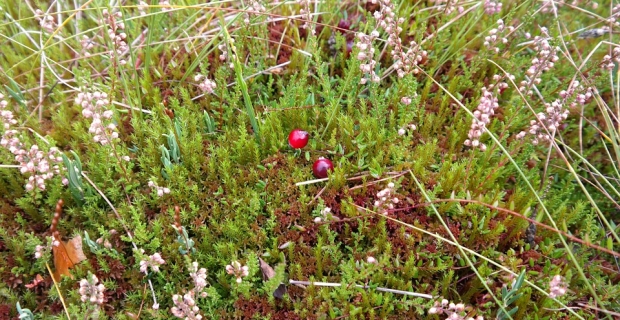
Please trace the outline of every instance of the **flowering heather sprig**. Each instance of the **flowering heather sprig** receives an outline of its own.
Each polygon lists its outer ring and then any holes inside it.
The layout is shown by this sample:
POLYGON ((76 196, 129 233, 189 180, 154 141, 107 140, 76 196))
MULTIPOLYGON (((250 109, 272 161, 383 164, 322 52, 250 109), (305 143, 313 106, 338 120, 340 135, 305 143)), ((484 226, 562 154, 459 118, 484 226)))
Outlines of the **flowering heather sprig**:
POLYGON ((258 16, 267 11, 264 5, 263 4, 256 0, 250 0, 249 3, 248 8, 247 6, 246 11, 244 14, 244 23, 249 25, 250 21, 250 17, 253 16, 258 16))
POLYGON ((431 0, 432 3, 433 1, 436 5, 435 6, 436 10, 440 10, 444 12, 445 14, 449 14, 455 11, 457 11, 460 13, 464 11, 464 9, 460 4, 461 0, 431 0))
MULTIPOLYGON (((207 285, 207 281, 206 280, 207 276, 206 272, 206 268, 199 268, 197 261, 192 263, 192 268, 190 273, 190 277, 193 279, 194 285, 195 286, 193 290, 196 294, 201 293, 205 294, 202 292, 207 285)), ((207 295, 202 295, 205 296, 207 295)))
POLYGON ((167 12, 172 10, 172 8, 170 6, 170 1, 166 0, 160 0, 159 3, 160 6, 162 6, 161 10, 163 11, 161 12, 167 12))
POLYGON ((445 314, 448 316, 445 320, 483 320, 483 316, 478 316, 475 318, 472 317, 466 318, 467 314, 465 311, 465 305, 461 303, 457 304, 452 303, 447 300, 448 299, 444 299, 440 302, 435 300, 434 306, 429 309, 428 314, 436 314, 438 315, 445 314))
POLYGON ((164 265, 165 261, 161 256, 159 253, 156 253, 152 255, 144 258, 140 261, 140 271, 146 274, 148 274, 148 268, 150 267, 152 272, 160 272, 159 268, 163 263, 164 265))
POLYGON ((95 45, 95 42, 90 38, 86 35, 83 35, 82 40, 80 40, 80 43, 82 47, 82 51, 85 57, 91 56, 89 51, 93 49, 95 45))
POLYGON ((94 275, 89 273, 88 279, 83 279, 79 281, 80 287, 79 292, 81 296, 81 302, 89 302, 93 304, 102 304, 104 300, 104 294, 105 288, 103 284, 96 284, 99 282, 98 278, 94 275))
POLYGON ((486 14, 491 15, 497 14, 501 12, 502 8, 502 3, 499 1, 489 0, 485 0, 484 5, 484 10, 486 14))
POLYGON ((396 204, 400 201, 397 197, 393 197, 394 190, 395 184, 390 182, 386 188, 380 191, 376 195, 377 199, 374 203, 375 208, 376 208, 378 213, 386 215, 388 211, 394 208, 394 204, 396 204))
POLYGON ((556 298, 565 295, 567 292, 567 285, 563 280, 563 278, 559 275, 555 275, 550 282, 550 292, 549 296, 552 298, 556 298))
POLYGON ((56 22, 52 16, 47 14, 41 10, 36 8, 35 13, 35 17, 39 22, 39 23, 43 30, 44 30, 50 33, 53 33, 57 26, 56 22))
POLYGON ((0 122, 5 131, 0 138, 0 145, 6 148, 15 156, 15 160, 19 163, 20 172, 25 175, 29 175, 25 188, 29 192, 36 188, 40 190, 46 190, 45 181, 51 179, 54 175, 60 173, 60 169, 57 163, 62 163, 62 157, 59 156, 59 152, 57 148, 53 147, 47 152, 41 151, 37 145, 32 145, 28 151, 17 135, 18 131, 10 128, 11 126, 16 125, 17 121, 14 116, 12 111, 7 110, 8 102, 4 99, 4 95, 0 94, 0 122))
POLYGON ((523 138, 528 134, 535 136, 532 141, 533 145, 538 145, 540 141, 550 141, 554 133, 559 127, 562 121, 566 119, 569 113, 568 109, 565 109, 561 101, 557 99, 551 103, 545 103, 545 112, 541 112, 536 115, 536 120, 530 120, 530 127, 527 132, 523 131, 515 136, 519 139, 523 138), (550 134, 548 134, 543 128, 547 128, 550 134))
POLYGON ((113 111, 107 109, 108 102, 108 95, 103 92, 84 92, 85 90, 78 94, 75 100, 75 103, 83 107, 82 114, 86 119, 93 118, 89 130, 90 133, 94 134, 93 140, 103 145, 109 144, 113 140, 118 138, 117 126, 111 121, 113 115, 113 111))
POLYGON ((408 124, 407 126, 399 129, 398 131, 398 135, 402 136, 406 134, 407 133, 407 129, 409 129, 413 131, 417 129, 417 126, 413 124, 408 124))
POLYGON ((315 30, 311 25, 312 17, 310 7, 311 0, 298 0, 297 2, 301 5, 300 14, 305 21, 301 28, 306 29, 310 29, 311 34, 315 36, 315 30))
POLYGON ((235 276, 236 280, 237 284, 242 282, 242 277, 245 277, 249 275, 249 270, 248 266, 243 266, 237 261, 233 261, 231 264, 226 266, 226 271, 227 273, 235 276))
POLYGON ((151 181, 149 181, 148 184, 149 187, 156 190, 158 197, 162 197, 164 194, 168 194, 170 193, 170 189, 166 187, 162 187, 158 186, 155 182, 151 181))
POLYGON ((47 245, 44 246, 38 245, 35 248, 35 259, 39 259, 41 258, 52 250, 52 246, 59 246, 60 242, 59 241, 54 239, 54 237, 50 236, 46 237, 47 241, 47 245))
POLYGON ((315 223, 319 223, 323 221, 326 221, 330 219, 337 219, 337 217, 334 217, 331 212, 331 208, 327 207, 325 207, 325 208, 321 210, 321 216, 317 217, 315 217, 314 221, 315 223))
POLYGON ((499 43, 506 44, 508 41, 508 36, 510 36, 514 30, 513 26, 506 27, 503 20, 499 19, 497 22, 498 25, 497 28, 494 28, 489 31, 489 35, 484 38, 484 46, 498 54, 500 52, 499 43))
POLYGON ((45 190, 45 181, 52 178, 55 174, 59 174, 59 166, 57 165, 50 166, 50 163, 58 163, 62 162, 62 157, 58 156, 58 148, 53 147, 46 153, 40 150, 37 145, 32 145, 29 151, 22 149, 18 150, 15 154, 15 160, 19 162, 20 166, 20 172, 23 174, 29 174, 28 182, 26 184, 25 189, 30 192, 36 188, 40 190, 45 190))
MULTIPOLYGON (((225 40, 220 45, 218 45, 218 49, 223 53, 219 55, 219 60, 223 62, 228 60, 229 62, 229 68, 233 69, 234 67, 234 63, 229 60, 229 58, 234 59, 236 58, 233 52, 232 57, 229 57, 228 52, 228 47, 225 40)), ((230 41, 234 44, 235 41, 234 38, 230 38, 230 41)))
POLYGON ((598 92, 596 88, 588 87, 586 88, 578 82, 580 81, 574 80, 569 85, 567 90, 562 90, 559 94, 563 104, 567 104, 568 102, 570 108, 574 108, 578 105, 584 105, 592 98, 593 94, 598 92))
POLYGON ((526 92, 530 95, 533 94, 532 86, 541 83, 541 74, 553 68, 555 63, 559 58, 556 53, 561 48, 551 46, 548 40, 549 38, 548 31, 545 27, 541 27, 542 36, 536 36, 534 39, 534 51, 536 52, 536 56, 531 61, 532 64, 526 72, 526 79, 521 82, 519 89, 522 92, 526 92))
POLYGON ((377 83, 380 82, 380 77, 376 74, 374 70, 377 63, 374 59, 374 54, 375 50, 371 42, 379 36, 379 32, 375 30, 369 35, 360 32, 356 35, 359 40, 356 44, 356 46, 360 51, 357 56, 357 59, 362 62, 360 65, 360 69, 363 74, 368 76, 368 77, 364 77, 360 80, 360 84, 366 84, 369 78, 373 82, 377 83))
POLYGON ((200 309, 196 304, 193 291, 189 291, 189 292, 182 296, 175 294, 172 299, 175 306, 170 309, 173 315, 179 318, 187 320, 201 320, 203 316, 199 314, 200 309))
POLYGON ((202 292, 207 285, 206 277, 207 279, 206 268, 199 268, 198 262, 193 262, 189 273, 194 283, 194 287, 182 296, 177 294, 173 295, 172 299, 175 306, 170 309, 173 315, 179 318, 186 319, 195 319, 200 320, 203 316, 199 314, 200 310, 196 303, 195 299, 198 295, 203 298, 207 296, 207 292, 202 292))
POLYGON ((205 76, 201 74, 197 74, 194 78, 195 81, 198 82, 198 85, 201 91, 206 94, 213 94, 216 87, 216 83, 205 76))
POLYGON ((602 68, 609 71, 612 71, 617 63, 620 63, 620 47, 616 46, 613 50, 611 55, 605 55, 603 58, 601 65, 602 68))
POLYGON ((421 49, 419 45, 414 41, 410 41, 407 51, 404 50, 400 36, 402 28, 398 26, 406 20, 403 18, 397 18, 394 11, 394 4, 389 0, 379 0, 380 5, 380 10, 374 12, 374 16, 377 21, 379 26, 388 34, 387 44, 393 47, 390 53, 395 62, 393 66, 400 78, 411 72, 415 74, 420 73, 417 66, 425 60, 427 56, 427 52, 421 49))
POLYGON ((142 0, 138 3, 137 7, 138 11, 139 12, 141 16, 145 16, 147 13, 146 11, 149 6, 148 3, 142 0))
POLYGON ((106 8, 102 12, 104 19, 103 23, 108 26, 107 32, 109 37, 113 43, 113 48, 109 48, 109 56, 112 60, 118 57, 118 63, 124 65, 128 62, 121 57, 129 50, 129 48, 126 42, 127 35, 124 31, 125 27, 122 17, 122 13, 118 11, 112 14, 110 14, 106 8))
MULTIPOLYGON (((490 84, 488 88, 483 86, 482 91, 482 95, 476 110, 473 112, 474 116, 468 135, 468 139, 465 140, 464 145, 478 148, 482 151, 486 150, 487 146, 479 141, 479 139, 486 130, 486 126, 490 123, 495 111, 499 106, 497 96, 508 87, 508 83, 501 81, 502 77, 494 74, 493 79, 497 84, 490 84)), ((509 75, 510 78, 514 79, 514 76, 509 75)))

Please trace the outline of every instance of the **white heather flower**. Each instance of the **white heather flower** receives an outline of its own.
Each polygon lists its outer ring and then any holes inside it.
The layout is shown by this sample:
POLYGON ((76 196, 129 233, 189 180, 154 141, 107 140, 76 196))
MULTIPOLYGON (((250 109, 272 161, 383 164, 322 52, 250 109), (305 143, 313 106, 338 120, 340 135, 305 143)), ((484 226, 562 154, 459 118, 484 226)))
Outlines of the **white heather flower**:
POLYGON ((377 261, 374 257, 370 256, 368 256, 367 259, 367 263, 372 264, 376 264, 377 262, 377 261))
POLYGON ((249 274, 249 267, 247 266, 241 266, 241 264, 237 261, 233 261, 231 264, 226 266, 226 271, 227 273, 235 276, 236 280, 237 284, 242 282, 242 277, 247 277, 249 274))
POLYGON ((99 281, 97 277, 90 273, 87 279, 83 279, 79 281, 80 287, 79 292, 81 296, 81 302, 89 302, 93 304, 103 304, 104 294, 105 288, 103 284, 97 284, 99 281))
POLYGON ((150 180, 149 179, 148 186, 151 188, 155 190, 158 197, 161 197, 165 195, 163 194, 168 194, 171 192, 169 188, 163 187, 158 186, 156 183, 150 180))
POLYGON ((412 100, 410 97, 402 97, 401 99, 401 103, 405 104, 403 105, 407 105, 411 104, 412 100))
POLYGON ((401 127, 398 131, 398 135, 402 136, 403 135, 406 133, 406 130, 402 128, 401 127))

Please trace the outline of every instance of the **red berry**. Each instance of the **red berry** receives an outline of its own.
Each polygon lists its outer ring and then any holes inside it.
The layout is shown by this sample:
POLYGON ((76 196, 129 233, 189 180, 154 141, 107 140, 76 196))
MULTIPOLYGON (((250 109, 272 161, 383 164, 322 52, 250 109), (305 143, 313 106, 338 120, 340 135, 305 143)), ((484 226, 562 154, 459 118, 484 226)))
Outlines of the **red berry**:
POLYGON ((291 147, 295 149, 300 149, 306 146, 308 142, 309 138, 309 133, 300 129, 295 129, 290 132, 288 139, 288 142, 291 147))
POLYGON ((313 163, 313 172, 315 177, 320 178, 327 178, 328 174, 329 171, 333 171, 334 167, 333 168, 333 164, 330 160, 323 157, 321 157, 313 163))

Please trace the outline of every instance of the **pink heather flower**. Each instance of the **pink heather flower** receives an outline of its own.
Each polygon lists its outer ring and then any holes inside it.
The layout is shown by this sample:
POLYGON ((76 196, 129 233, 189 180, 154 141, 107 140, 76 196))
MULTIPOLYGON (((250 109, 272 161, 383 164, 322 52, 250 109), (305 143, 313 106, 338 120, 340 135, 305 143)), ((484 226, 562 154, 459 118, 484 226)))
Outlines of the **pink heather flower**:
POLYGON ((356 46, 360 51, 357 56, 357 59, 362 62, 360 65, 360 69, 364 75, 369 75, 361 79, 360 84, 366 84, 369 77, 372 82, 378 83, 380 81, 380 77, 376 74, 374 70, 377 63, 374 59, 374 54, 375 50, 371 42, 379 36, 379 32, 375 30, 369 35, 362 33, 358 33, 357 37, 359 41, 356 44, 356 46))
POLYGON ((613 48, 612 55, 605 55, 603 58, 601 65, 602 68, 608 71, 612 71, 617 63, 620 63, 620 47, 617 46, 613 48))
MULTIPOLYGON (((493 78, 496 84, 491 84, 487 87, 482 87, 482 95, 476 110, 473 112, 474 116, 468 135, 468 139, 465 140, 464 144, 485 151, 487 146, 479 141, 479 140, 483 133, 487 131, 486 127, 490 122, 495 113, 495 111, 499 106, 497 97, 502 91, 508 87, 507 83, 502 81, 502 77, 498 75, 494 75, 493 78)), ((515 76, 508 75, 512 80, 515 76)))
POLYGON ((403 103, 405 105, 410 105, 412 101, 412 99, 408 97, 402 97, 401 99, 401 103, 403 103))
POLYGON ((57 243, 59 244, 57 240, 54 240, 54 238, 50 236, 51 237, 46 237, 47 241, 47 245, 43 246, 38 244, 35 248, 35 254, 34 254, 36 259, 40 259, 44 255, 52 250, 52 247, 57 243))
POLYGON ((446 14, 449 14, 456 11, 460 13, 464 11, 464 9, 460 4, 461 0, 431 0, 437 5, 435 6, 436 10, 440 10, 446 14))
POLYGON ((526 72, 526 77, 520 84, 519 90, 530 95, 533 94, 532 86, 537 85, 542 81, 541 77, 542 73, 548 71, 553 68, 555 63, 559 58, 556 53, 561 48, 551 46, 549 42, 550 36, 548 35, 548 31, 545 27, 541 27, 541 32, 542 36, 538 36, 534 37, 534 51, 536 52, 536 56, 532 60, 531 65, 526 72))
POLYGON ((52 33, 54 32, 57 25, 53 17, 53 16, 47 14, 41 10, 36 8, 35 13, 35 17, 39 22, 39 23, 43 30, 48 31, 46 32, 52 33))
POLYGON ((556 298, 565 295, 567 292, 567 285, 563 280, 563 278, 559 275, 555 275, 550 282, 550 292, 549 296, 552 298, 556 298))
POLYGON ((119 11, 111 13, 106 9, 102 11, 104 19, 101 23, 108 26, 107 32, 109 37, 113 43, 112 48, 108 48, 109 52, 108 53, 111 60, 118 58, 118 62, 120 65, 124 65, 128 62, 123 58, 124 54, 130 50, 126 42, 127 38, 127 35, 124 31, 125 27, 122 16, 122 13, 119 11))
POLYGON ((467 318, 467 314, 465 305, 461 303, 456 304, 452 303, 445 299, 440 302, 436 300, 434 304, 428 311, 429 314, 436 314, 438 315, 445 314, 448 316, 445 320, 483 320, 483 316, 478 316, 475 318, 471 317, 467 318))
POLYGON ((197 262, 193 262, 192 264, 192 268, 190 274, 190 276, 193 280, 195 288, 194 289, 195 292, 200 293, 207 286, 207 282, 206 280, 207 276, 205 268, 199 268, 197 262))
POLYGON ((20 141, 17 130, 11 129, 17 122, 12 111, 7 109, 8 103, 4 98, 4 95, 0 94, 0 126, 4 128, 4 132, 0 138, 0 146, 7 148, 15 157, 15 161, 19 162, 19 168, 21 173, 29 176, 25 188, 28 192, 36 189, 45 190, 45 181, 50 179, 56 174, 60 174, 60 169, 57 164, 62 162, 62 157, 60 157, 58 149, 53 147, 47 152, 40 150, 37 145, 32 145, 28 151, 25 145, 20 141))
POLYGON ((117 126, 111 120, 114 114, 113 110, 108 110, 107 107, 109 103, 107 93, 98 91, 90 92, 82 89, 75 99, 75 103, 83 108, 82 113, 83 116, 88 119, 92 119, 89 129, 89 132, 94 135, 93 140, 103 145, 106 145, 118 138, 117 126))
POLYGON ((226 272, 229 274, 234 275, 236 276, 236 280, 237 284, 242 282, 242 277, 247 277, 249 274, 249 270, 248 266, 241 266, 241 264, 237 261, 233 261, 231 264, 226 266, 226 272))
POLYGON ((505 44, 508 42, 508 38, 514 31, 514 27, 510 26, 506 27, 503 20, 499 19, 497 22, 498 26, 490 30, 488 36, 485 37, 483 45, 496 53, 500 53, 500 44, 505 44))
POLYGON ((159 5, 163 7, 161 8, 162 12, 172 11, 171 10, 173 9, 169 6, 171 5, 169 1, 165 0, 160 0, 159 3, 159 5))
POLYGON ((216 83, 213 81, 205 77, 204 75, 199 74, 194 77, 195 82, 199 82, 198 85, 201 91, 205 94, 213 94, 216 87, 216 83))
POLYGON ((140 16, 144 16, 148 13, 146 11, 149 6, 148 3, 142 0, 138 3, 137 7, 138 11, 140 14, 140 16))
POLYGON ((484 9, 486 14, 491 15, 497 14, 501 12, 502 7, 502 3, 500 1, 486 0, 485 0, 484 5, 484 9))
POLYGON ((399 199, 393 196, 395 185, 390 182, 386 188, 380 191, 376 195, 377 199, 374 204, 374 205, 377 210, 377 212, 382 214, 387 215, 388 211, 394 208, 394 204, 399 203, 399 199))
POLYGON ((249 25, 250 21, 250 15, 255 16, 259 16, 263 13, 266 12, 266 9, 259 1, 255 0, 249 0, 249 4, 247 8, 246 9, 247 12, 244 13, 244 23, 249 25))
POLYGON ((90 273, 87 279, 83 279, 79 281, 80 287, 79 292, 81 296, 81 302, 89 302, 93 304, 102 304, 104 299, 104 294, 105 288, 103 284, 97 284, 99 281, 97 277, 90 273))
POLYGON ((152 255, 144 258, 140 261, 140 271, 146 274, 148 274, 148 268, 150 267, 153 273, 154 272, 159 272, 159 268, 162 264, 166 263, 165 262, 159 253, 156 253, 152 255))
POLYGON ((377 21, 378 26, 384 30, 388 35, 387 44, 393 48, 390 53, 394 61, 393 67, 396 71, 398 76, 401 78, 410 73, 416 74, 419 73, 418 66, 427 56, 427 52, 421 49, 419 45, 414 41, 409 42, 409 47, 405 52, 400 35, 402 28, 398 26, 405 21, 404 18, 398 18, 396 17, 394 4, 389 0, 378 0, 380 7, 380 11, 375 11, 374 16, 377 21))
POLYGON ((198 320, 202 319, 202 315, 199 314, 200 309, 196 304, 194 297, 194 291, 190 291, 181 297, 180 295, 173 295, 172 299, 175 306, 170 309, 173 315, 179 318, 187 320, 198 320))
POLYGON ((299 14, 302 15, 302 19, 305 20, 303 25, 300 27, 303 29, 310 29, 310 33, 315 36, 315 31, 313 27, 311 26, 312 18, 311 11, 310 7, 312 2, 309 0, 297 0, 298 3, 300 3, 301 7, 299 14))

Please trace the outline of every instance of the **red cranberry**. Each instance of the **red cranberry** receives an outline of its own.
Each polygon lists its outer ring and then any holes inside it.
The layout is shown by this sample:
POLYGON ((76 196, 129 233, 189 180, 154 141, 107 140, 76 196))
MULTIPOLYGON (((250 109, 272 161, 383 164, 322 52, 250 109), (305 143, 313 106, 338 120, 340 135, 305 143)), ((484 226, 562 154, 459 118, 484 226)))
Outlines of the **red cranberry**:
POLYGON ((295 149, 300 149, 306 146, 308 142, 309 138, 309 133, 300 129, 295 129, 290 132, 290 133, 288 137, 288 142, 291 147, 295 149))
POLYGON ((333 168, 333 164, 330 160, 323 157, 321 157, 313 163, 313 172, 315 177, 320 178, 327 178, 328 174, 329 171, 333 171, 334 167, 333 168))

